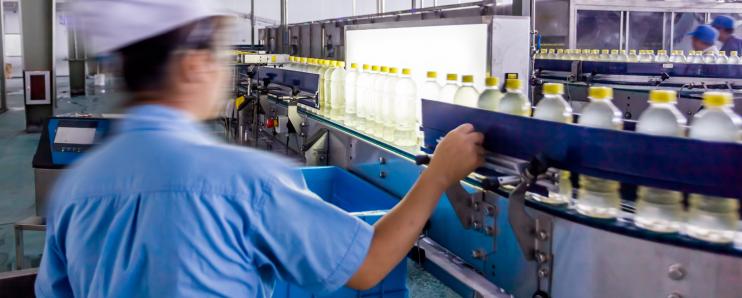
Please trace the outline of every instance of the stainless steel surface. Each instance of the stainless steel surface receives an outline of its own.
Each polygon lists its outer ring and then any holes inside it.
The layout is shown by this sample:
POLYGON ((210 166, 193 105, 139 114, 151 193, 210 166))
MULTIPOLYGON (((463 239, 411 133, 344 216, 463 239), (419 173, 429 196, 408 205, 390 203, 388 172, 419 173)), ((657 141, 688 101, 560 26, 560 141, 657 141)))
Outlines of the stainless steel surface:
MULTIPOLYGON (((0 113, 4 112, 8 109, 7 102, 7 95, 5 77, 3 72, 3 78, 0 82, 0 113)), ((0 4, 0 36, 5 36, 5 6, 0 4)), ((2 65, 4 70, 5 60, 5 42, 4 38, 0 38, 0 65, 2 65)))
POLYGON ((251 31, 251 45, 255 46, 255 33, 256 27, 255 29, 256 21, 255 23, 256 18, 255 13, 255 0, 250 0, 250 21, 251 27, 250 25, 251 31))
POLYGON ((742 258, 716 254, 702 251, 662 244, 596 229, 558 218, 553 218, 554 225, 553 246, 554 261, 552 293, 553 297, 587 298, 592 297, 667 297, 673 293, 685 297, 711 297, 726 298, 738 297, 742 289, 742 258), (682 267, 683 274, 679 273, 682 267))
POLYGON ((20 270, 25 269, 24 248, 24 231, 46 231, 46 222, 44 218, 38 216, 34 216, 22 220, 14 224, 15 247, 16 255, 16 270, 20 270))
POLYGON ((47 197, 49 193, 53 187, 56 180, 62 174, 64 170, 60 169, 34 169, 35 202, 36 210, 36 215, 41 216, 45 215, 45 209, 46 205, 47 197))
POLYGON ((425 251, 425 258, 435 264, 462 283, 484 297, 503 298, 513 297, 506 293, 505 290, 499 287, 474 270, 469 266, 460 258, 433 240, 427 237, 421 237, 416 243, 417 247, 425 251))

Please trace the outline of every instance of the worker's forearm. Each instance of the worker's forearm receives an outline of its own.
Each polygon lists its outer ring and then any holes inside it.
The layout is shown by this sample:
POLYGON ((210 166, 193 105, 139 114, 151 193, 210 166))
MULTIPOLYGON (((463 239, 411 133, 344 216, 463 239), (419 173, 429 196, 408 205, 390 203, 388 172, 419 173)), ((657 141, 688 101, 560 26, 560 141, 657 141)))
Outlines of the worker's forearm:
POLYGON ((429 169, 424 172, 404 199, 386 215, 377 222, 374 227, 374 236, 367 256, 361 268, 347 285, 356 288, 363 288, 367 286, 372 286, 385 277, 407 254, 419 236, 422 230, 437 204, 448 183, 440 175, 433 172, 429 169))

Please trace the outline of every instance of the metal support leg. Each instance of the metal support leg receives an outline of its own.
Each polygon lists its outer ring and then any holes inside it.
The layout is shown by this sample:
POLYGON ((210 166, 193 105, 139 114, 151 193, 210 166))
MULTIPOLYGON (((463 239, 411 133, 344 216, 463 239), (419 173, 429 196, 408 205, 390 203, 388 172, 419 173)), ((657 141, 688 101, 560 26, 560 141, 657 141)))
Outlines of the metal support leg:
POLYGON ((15 223, 14 228, 15 239, 16 259, 16 269, 19 270, 23 269, 25 267, 24 256, 24 231, 46 231, 46 225, 45 218, 37 216, 32 216, 15 223))

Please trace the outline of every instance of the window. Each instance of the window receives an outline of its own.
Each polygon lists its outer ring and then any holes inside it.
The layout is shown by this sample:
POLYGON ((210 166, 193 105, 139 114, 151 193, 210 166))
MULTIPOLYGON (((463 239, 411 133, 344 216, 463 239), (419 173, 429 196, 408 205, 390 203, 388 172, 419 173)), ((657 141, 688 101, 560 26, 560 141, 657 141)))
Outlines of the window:
POLYGON ((652 50, 663 49, 663 13, 659 12, 630 12, 629 17, 629 30, 628 49, 641 49, 652 50))
POLYGON ((576 32, 576 46, 580 49, 618 49, 620 46, 620 12, 608 11, 579 10, 577 13, 576 32))

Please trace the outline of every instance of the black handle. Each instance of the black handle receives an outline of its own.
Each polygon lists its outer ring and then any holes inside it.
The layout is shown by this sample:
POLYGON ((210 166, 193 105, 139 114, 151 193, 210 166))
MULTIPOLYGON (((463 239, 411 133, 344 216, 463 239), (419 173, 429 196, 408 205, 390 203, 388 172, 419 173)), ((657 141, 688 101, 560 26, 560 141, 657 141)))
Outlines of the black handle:
POLYGON ((424 154, 426 155, 416 155, 415 157, 415 161, 416 165, 426 165, 430 163, 431 159, 430 155, 424 154))

